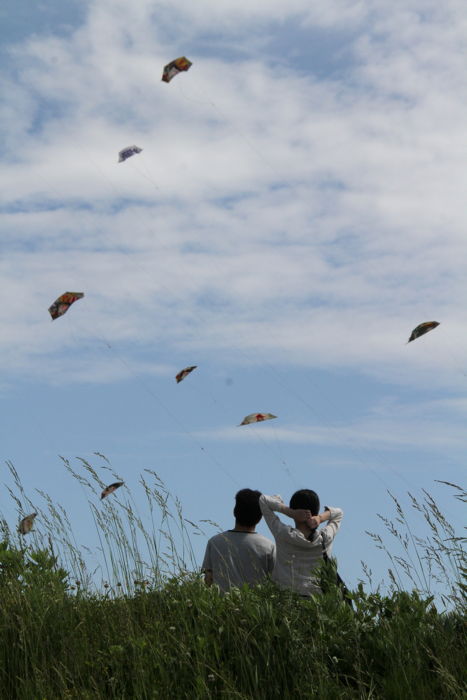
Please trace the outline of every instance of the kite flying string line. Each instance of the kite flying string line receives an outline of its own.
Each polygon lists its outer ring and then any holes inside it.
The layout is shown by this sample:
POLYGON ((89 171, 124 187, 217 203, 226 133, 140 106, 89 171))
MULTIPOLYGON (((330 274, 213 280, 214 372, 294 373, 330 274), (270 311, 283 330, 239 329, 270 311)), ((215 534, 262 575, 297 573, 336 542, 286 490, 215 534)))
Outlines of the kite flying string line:
MULTIPOLYGON (((202 89, 198 87, 199 94, 205 97, 205 100, 198 100, 190 98, 184 91, 180 80, 177 84, 180 92, 184 98, 189 101, 201 104, 207 104, 213 108, 222 119, 229 129, 240 136, 252 151, 275 172, 276 170, 273 164, 266 158, 264 156, 261 151, 257 149, 248 136, 228 118, 228 116, 212 99, 212 98, 202 91, 202 89)), ((191 81, 197 83, 192 78, 191 81)), ((276 175, 280 175, 277 171, 276 175)))
MULTIPOLYGON (((151 176, 143 172, 134 162, 133 158, 129 160, 131 160, 130 167, 137 172, 144 178, 150 182, 155 188, 157 190, 160 192, 162 188, 157 184, 151 176)), ((139 161, 142 161, 142 158, 140 156, 139 161)), ((147 167, 145 162, 144 165, 147 167)))
MULTIPOLYGON (((230 474, 216 458, 212 456, 185 425, 174 414, 161 400, 159 396, 155 394, 147 384, 139 380, 135 372, 127 361, 115 350, 114 345, 110 343, 102 337, 97 336, 93 333, 87 334, 111 350, 123 365, 129 370, 130 374, 146 391, 150 395, 157 401, 166 412, 172 420, 178 423, 182 430, 211 461, 217 467, 238 486, 240 486, 239 482, 230 474)), ((259 433, 252 424, 248 431, 257 441, 266 447, 276 456, 272 447, 259 433)), ((289 478, 296 484, 298 483, 292 475, 289 467, 279 446, 280 461, 289 478)), ((225 413, 228 413, 227 407, 216 399, 212 398, 213 402, 222 406, 225 413)), ((74 338, 78 341, 73 331, 71 331, 74 338)), ((275 435, 276 442, 278 443, 277 435, 275 435)), ((201 392, 195 391, 196 395, 201 392)))
MULTIPOLYGON (((121 168, 123 167, 130 168, 152 184, 155 189, 162 194, 166 193, 168 197, 173 197, 174 193, 171 194, 167 188, 159 184, 151 175, 147 161, 148 151, 142 148, 142 153, 137 154, 129 158, 125 161, 121 163, 117 162, 115 165, 121 168), (146 173, 140 170, 135 159, 137 159, 146 169, 146 173)), ((103 170, 98 163, 95 162, 88 149, 84 146, 81 146, 78 152, 81 156, 84 152, 88 160, 103 179, 109 184, 111 188, 123 201, 128 200, 128 195, 118 190, 111 178, 103 170)), ((215 191, 217 184, 214 180, 207 180, 204 172, 202 177, 208 184, 210 191, 215 191)), ((191 169, 185 160, 182 164, 184 175, 187 170, 192 173, 194 178, 197 178, 197 173, 191 169)))
MULTIPOLYGON (((209 398, 215 406, 220 406, 224 414, 228 415, 231 410, 224 402, 217 398, 209 391, 205 389, 200 389, 198 383, 194 386, 193 380, 188 380, 184 385, 183 389, 195 395, 201 394, 205 397, 209 398)), ((263 432, 263 428, 259 429, 255 423, 245 426, 236 425, 236 429, 239 429, 243 432, 247 433, 269 450, 273 455, 276 460, 277 456, 271 443, 266 440, 260 433, 263 432)), ((270 428, 274 437, 280 460, 280 464, 290 479, 296 484, 297 482, 292 476, 290 469, 280 448, 278 439, 274 429, 274 423, 267 428, 270 428)))
MULTIPOLYGON (((293 395, 321 422, 323 415, 318 413, 314 407, 295 390, 290 388, 282 379, 276 368, 263 358, 261 362, 260 371, 268 370, 278 384, 293 395)), ((334 425, 336 432, 342 434, 344 438, 344 443, 357 457, 358 462, 365 465, 382 484, 389 490, 389 486, 383 478, 369 463, 368 458, 364 459, 358 456, 358 451, 363 452, 364 448, 355 445, 344 435, 344 431, 338 425, 334 425)), ((415 489, 416 487, 412 484, 395 469, 385 462, 384 457, 375 448, 371 448, 371 452, 374 452, 383 468, 389 468, 394 474, 408 485, 415 489)), ((248 359, 248 355, 244 351, 237 347, 236 350, 246 358, 248 359)), ((330 423, 329 419, 325 418, 326 424, 330 423)), ((329 405, 333 408, 332 403, 328 401, 329 405)))
MULTIPOLYGON (((467 376, 467 366, 460 364, 461 358, 465 358, 465 352, 462 351, 458 353, 458 357, 453 351, 453 342, 455 346, 460 348, 465 347, 466 339, 461 336, 456 330, 450 334, 453 341, 450 345, 446 344, 446 351, 448 352, 451 359, 451 366, 453 367, 465 377, 467 376)), ((467 327, 467 324, 463 324, 464 327, 467 327)))
MULTIPOLYGON (((329 418, 324 416, 326 425, 329 425, 335 429, 336 433, 342 435, 344 445, 354 453, 358 462, 370 469, 374 476, 389 490, 390 487, 380 474, 369 464, 369 458, 360 456, 365 450, 365 448, 356 444, 349 438, 345 436, 345 433, 339 425, 335 424, 333 425, 329 418)), ((324 414, 318 412, 300 393, 295 390, 290 388, 282 379, 277 369, 269 362, 263 359, 261 365, 261 372, 266 367, 272 375, 275 381, 283 388, 293 395, 310 411, 319 422, 321 422, 324 414)), ((407 485, 415 489, 415 485, 410 483, 406 478, 390 465, 386 463, 384 456, 374 447, 369 450, 374 453, 382 467, 385 469, 389 468, 393 473, 407 485)), ((334 409, 335 415, 338 413, 336 405, 328 401, 329 406, 334 409)), ((236 348, 238 352, 247 357, 243 350, 236 348)), ((279 451, 281 452, 280 445, 278 439, 279 451)), ((287 471, 289 465, 284 465, 287 471)), ((312 383, 316 389, 316 384, 312 383)), ((274 431, 277 426, 273 426, 274 431)))
POLYGON ((273 423, 272 427, 272 431, 276 442, 278 453, 279 451, 279 457, 285 471, 290 479, 294 484, 297 489, 300 488, 300 484, 293 476, 283 454, 282 448, 277 434, 275 425, 273 423))
POLYGON ((86 330, 87 335, 104 344, 115 356, 128 371, 135 381, 150 395, 157 401, 160 406, 174 423, 176 423, 179 427, 209 459, 217 467, 238 486, 238 481, 223 466, 198 440, 193 433, 189 430, 175 413, 161 400, 160 396, 153 391, 147 384, 140 379, 127 361, 115 349, 106 339, 86 330))
MULTIPOLYGON (((96 163, 87 149, 84 146, 80 148, 80 154, 85 153, 88 160, 93 166, 97 172, 99 172, 101 177, 107 182, 117 195, 124 201, 128 199, 128 195, 118 191, 114 184, 98 163, 96 163)), ((146 179, 150 181, 153 186, 160 192, 164 189, 151 178, 143 172, 136 168, 133 162, 132 169, 146 179)), ((141 157, 141 154, 137 154, 129 158, 130 164, 125 161, 122 163, 116 163, 117 166, 122 166, 125 162, 127 167, 132 163, 132 159, 136 157, 141 157)))

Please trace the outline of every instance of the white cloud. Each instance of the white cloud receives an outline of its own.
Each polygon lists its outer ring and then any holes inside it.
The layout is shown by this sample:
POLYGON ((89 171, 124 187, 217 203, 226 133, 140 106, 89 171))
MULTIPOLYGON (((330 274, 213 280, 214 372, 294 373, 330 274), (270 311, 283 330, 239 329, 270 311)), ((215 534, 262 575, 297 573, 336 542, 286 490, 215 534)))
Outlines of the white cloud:
MULTIPOLYGON (((246 2, 156 4, 143 2, 133 5, 95 0, 86 23, 69 38, 36 38, 17 48, 17 79, 5 76, 10 98, 2 116, 10 162, 0 175, 0 186, 7 209, 1 234, 4 250, 0 290, 9 303, 0 310, 2 366, 29 370, 58 343, 67 348, 67 333, 49 329, 46 309, 57 295, 68 289, 86 292, 85 300, 70 312, 70 319, 97 329, 109 342, 160 343, 161 331, 167 351, 181 344, 210 351, 265 351, 271 359, 286 359, 297 365, 348 366, 403 382, 424 380, 436 373, 435 381, 454 388, 458 378, 450 357, 457 343, 465 343, 465 169, 458 149, 464 135, 463 80, 460 43, 461 28, 450 21, 461 8, 456 2, 420 15, 421 4, 308 3, 246 2), (343 22, 355 32, 354 58, 341 76, 318 80, 283 57, 274 64, 267 53, 248 55, 244 44, 242 58, 203 55, 203 36, 218 27, 236 44, 248 25, 253 38, 284 22, 341 32, 343 22), (160 82, 161 65, 179 52, 163 29, 176 18, 182 36, 198 54, 191 71, 167 85, 160 82), (403 345, 413 327, 423 320, 442 320, 442 326, 412 347, 403 345), (117 165, 117 151, 133 142, 145 148, 141 156, 117 165)), ((89 354, 86 368, 90 377, 103 376, 98 364, 89 354)))

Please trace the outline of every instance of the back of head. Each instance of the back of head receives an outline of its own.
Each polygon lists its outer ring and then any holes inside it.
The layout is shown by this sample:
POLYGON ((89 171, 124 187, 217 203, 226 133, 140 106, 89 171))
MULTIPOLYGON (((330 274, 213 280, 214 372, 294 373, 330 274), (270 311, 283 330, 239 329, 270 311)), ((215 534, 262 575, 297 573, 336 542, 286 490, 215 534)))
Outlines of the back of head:
POLYGON ((238 524, 247 527, 254 527, 261 519, 262 515, 259 504, 259 499, 261 495, 260 491, 248 489, 239 490, 235 497, 236 502, 233 513, 238 524))
POLYGON ((315 491, 307 489, 303 489, 295 492, 290 499, 290 508, 295 509, 302 509, 311 511, 311 515, 316 515, 319 513, 320 503, 319 498, 315 491))

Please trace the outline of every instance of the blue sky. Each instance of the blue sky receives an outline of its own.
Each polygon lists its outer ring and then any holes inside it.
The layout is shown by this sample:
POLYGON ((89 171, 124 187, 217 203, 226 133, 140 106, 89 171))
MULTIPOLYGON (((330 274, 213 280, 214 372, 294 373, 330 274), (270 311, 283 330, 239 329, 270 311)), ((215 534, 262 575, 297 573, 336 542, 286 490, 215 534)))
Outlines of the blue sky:
MULTIPOLYGON (((379 581, 385 577, 386 562, 364 533, 381 528, 376 513, 393 514, 387 488, 404 500, 406 492, 432 491, 460 529, 462 516, 455 500, 435 479, 462 483, 465 467, 467 399, 464 163, 459 145, 465 136, 461 4, 456 0, 439 5, 418 1, 386 3, 282 1, 168 2, 94 0, 88 3, 12 5, 4 17, 6 42, 2 45, 2 152, 1 293, 0 381, 2 461, 12 460, 34 503, 38 487, 65 506, 79 542, 92 545, 95 538, 84 494, 72 488, 59 456, 86 458, 98 468, 104 453, 139 504, 139 473, 153 468, 181 501, 186 517, 196 521, 209 518, 229 528, 234 491, 245 486, 288 497, 298 486, 315 488, 325 504, 341 506, 347 514, 335 550, 344 577, 353 585, 361 575, 360 559, 367 561, 379 581), (86 293, 65 316, 51 323, 46 308, 66 289, 86 293), (186 54, 194 66, 167 85, 159 80, 164 63, 186 54), (246 413, 270 410, 278 419, 258 426, 237 427, 246 413), (427 319, 442 322, 433 332, 406 346, 411 329, 427 319), (144 151, 119 165, 118 150, 134 143, 144 151), (191 363, 199 368, 178 386, 173 376, 191 363)), ((1 510, 11 523, 19 516, 5 494, 1 510)), ((194 545, 200 562, 205 542, 198 537, 194 545)))

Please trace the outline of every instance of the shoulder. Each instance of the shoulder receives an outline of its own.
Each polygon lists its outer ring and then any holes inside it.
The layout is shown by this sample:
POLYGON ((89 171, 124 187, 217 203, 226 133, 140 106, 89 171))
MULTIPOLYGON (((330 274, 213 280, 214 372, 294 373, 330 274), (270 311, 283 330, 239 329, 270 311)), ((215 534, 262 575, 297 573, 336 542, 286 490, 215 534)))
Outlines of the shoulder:
POLYGON ((231 539, 233 534, 229 531, 225 531, 223 532, 217 533, 217 534, 211 537, 208 541, 208 545, 216 545, 221 544, 231 539))
POLYGON ((261 546, 266 549, 273 549, 275 546, 274 542, 270 540, 270 539, 259 533, 252 533, 252 538, 255 543, 261 546))

